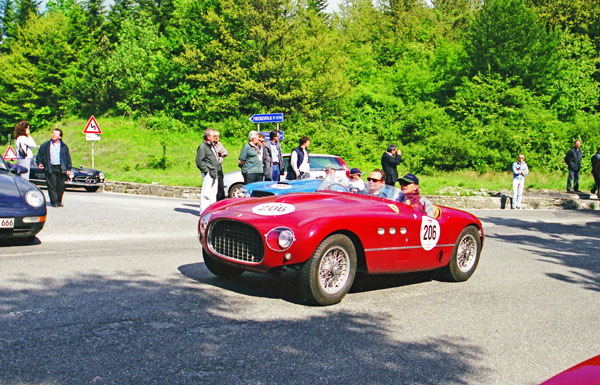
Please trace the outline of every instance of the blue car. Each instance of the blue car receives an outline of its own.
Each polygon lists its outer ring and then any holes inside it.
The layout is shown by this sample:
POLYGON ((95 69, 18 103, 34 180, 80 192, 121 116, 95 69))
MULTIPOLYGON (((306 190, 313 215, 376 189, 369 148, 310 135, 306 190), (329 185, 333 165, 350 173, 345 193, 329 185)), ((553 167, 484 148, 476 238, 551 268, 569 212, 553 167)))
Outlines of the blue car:
MULTIPOLYGON (((290 193, 309 192, 316 192, 323 183, 325 179, 298 179, 300 180, 270 181, 255 182, 244 185, 242 193, 248 197, 259 197, 275 195, 281 195, 290 193)), ((348 191, 344 184, 344 181, 340 180, 339 182, 333 181, 329 186, 336 191, 348 191)))
POLYGON ((34 185, 16 175, 19 169, 15 167, 12 172, 0 156, 0 240, 13 239, 24 239, 27 241, 33 241, 37 233, 41 231, 45 223, 47 211, 45 198, 42 192, 34 185))

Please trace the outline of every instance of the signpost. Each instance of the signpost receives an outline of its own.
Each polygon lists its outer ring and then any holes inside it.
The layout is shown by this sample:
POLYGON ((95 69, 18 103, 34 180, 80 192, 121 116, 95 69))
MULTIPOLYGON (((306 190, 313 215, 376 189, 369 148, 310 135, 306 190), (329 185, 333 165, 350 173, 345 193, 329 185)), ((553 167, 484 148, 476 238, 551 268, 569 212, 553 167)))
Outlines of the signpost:
POLYGON ((86 135, 86 140, 92 142, 92 163, 91 167, 94 168, 94 142, 100 140, 100 136, 102 132, 100 128, 93 115, 92 115, 88 121, 83 131, 86 135))
POLYGON ((277 130, 279 130, 279 123, 284 121, 284 114, 282 113, 272 113, 268 114, 255 114, 248 119, 257 124, 258 131, 260 131, 260 124, 263 123, 277 123, 277 130))

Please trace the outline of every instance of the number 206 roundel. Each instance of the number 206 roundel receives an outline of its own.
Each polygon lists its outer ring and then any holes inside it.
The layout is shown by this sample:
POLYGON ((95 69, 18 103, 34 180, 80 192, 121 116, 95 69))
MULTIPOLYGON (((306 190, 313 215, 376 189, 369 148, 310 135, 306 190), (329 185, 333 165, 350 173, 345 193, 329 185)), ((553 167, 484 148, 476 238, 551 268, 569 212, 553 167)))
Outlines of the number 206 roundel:
POLYGON ((441 228, 438 221, 432 218, 423 215, 422 219, 420 235, 421 243, 422 247, 426 250, 432 250, 437 244, 440 237, 441 232, 441 228))

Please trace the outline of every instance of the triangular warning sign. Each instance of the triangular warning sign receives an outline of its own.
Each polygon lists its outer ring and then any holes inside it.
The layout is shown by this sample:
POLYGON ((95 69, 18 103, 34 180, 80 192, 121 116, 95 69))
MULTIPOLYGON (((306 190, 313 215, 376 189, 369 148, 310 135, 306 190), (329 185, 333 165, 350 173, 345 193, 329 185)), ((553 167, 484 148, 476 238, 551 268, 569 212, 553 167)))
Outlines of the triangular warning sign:
POLYGON ((8 146, 8 147, 2 158, 5 160, 13 160, 17 159, 17 153, 13 150, 11 146, 8 146))
POLYGON ((15 160, 17 159, 17 155, 16 153, 10 145, 9 146, 5 153, 3 157, 4 160, 15 160))
POLYGON ((100 128, 93 115, 92 115, 88 121, 84 130, 83 129, 83 133, 88 134, 102 134, 102 132, 100 128))

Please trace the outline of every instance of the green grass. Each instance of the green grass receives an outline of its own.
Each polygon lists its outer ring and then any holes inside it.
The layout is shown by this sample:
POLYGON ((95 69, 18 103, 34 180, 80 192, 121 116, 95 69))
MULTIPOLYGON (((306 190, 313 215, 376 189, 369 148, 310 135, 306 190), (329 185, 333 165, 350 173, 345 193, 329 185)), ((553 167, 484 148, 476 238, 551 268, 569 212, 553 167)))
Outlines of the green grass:
MULTIPOLYGON (((150 166, 162 157, 161 133, 144 128, 140 123, 126 119, 116 118, 96 118, 102 131, 101 140, 94 143, 94 167, 104 172, 108 180, 186 186, 200 186, 202 181, 200 173, 195 164, 196 147, 202 142, 202 132, 191 131, 168 134, 166 154, 169 166, 164 171, 150 166)), ((461 187, 464 195, 482 189, 492 191, 512 190, 512 173, 479 173, 472 171, 458 171, 446 173, 437 173, 430 175, 419 175, 422 194, 437 194, 449 187, 461 187)), ((70 149, 73 165, 91 167, 91 158, 92 142, 85 141, 85 136, 82 132, 87 120, 71 119, 55 124, 65 132, 63 139, 70 149)), ((543 174, 531 170, 526 180, 526 189, 544 189, 562 191, 566 189, 566 174, 543 174)), ((237 157, 247 138, 221 138, 230 155, 224 160, 224 172, 237 170, 237 157)), ((364 173, 365 181, 370 169, 380 168, 379 159, 374 159, 370 163, 353 164, 351 160, 345 159, 350 167, 359 167, 364 173)), ((34 131, 32 134, 38 146, 49 139, 52 128, 34 131)), ((590 174, 580 176, 580 186, 583 191, 589 191, 594 182, 590 174)), ((287 152, 295 147, 295 143, 283 143, 283 151, 287 152)), ((320 153, 318 143, 311 143, 311 152, 320 153)), ((399 175, 410 171, 399 165, 399 175)), ((255 128, 249 124, 248 130, 255 128)), ((3 142, 4 152, 7 144, 3 142)))

